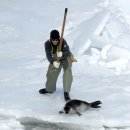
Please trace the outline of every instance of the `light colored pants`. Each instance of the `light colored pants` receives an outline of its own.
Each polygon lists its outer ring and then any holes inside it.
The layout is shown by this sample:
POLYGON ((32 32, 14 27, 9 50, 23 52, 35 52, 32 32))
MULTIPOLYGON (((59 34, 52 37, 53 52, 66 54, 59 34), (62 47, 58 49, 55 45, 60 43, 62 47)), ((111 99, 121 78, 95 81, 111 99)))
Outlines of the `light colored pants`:
POLYGON ((52 64, 49 65, 48 70, 46 75, 47 79, 46 84, 46 89, 48 92, 52 92, 56 91, 56 84, 57 80, 62 68, 63 68, 63 84, 64 92, 68 92, 69 93, 70 91, 73 79, 71 67, 72 67, 72 62, 68 57, 67 60, 61 62, 60 67, 57 69, 56 70, 52 64))

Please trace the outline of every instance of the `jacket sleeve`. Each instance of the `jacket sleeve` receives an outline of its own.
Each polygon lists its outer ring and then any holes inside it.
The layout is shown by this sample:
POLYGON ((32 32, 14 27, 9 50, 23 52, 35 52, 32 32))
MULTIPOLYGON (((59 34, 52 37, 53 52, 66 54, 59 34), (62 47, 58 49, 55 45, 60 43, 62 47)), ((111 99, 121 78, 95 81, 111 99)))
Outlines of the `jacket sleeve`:
POLYGON ((47 40, 47 42, 45 42, 45 48, 46 56, 48 60, 50 63, 51 64, 53 64, 54 60, 53 56, 51 52, 51 48, 52 49, 50 44, 47 40))
POLYGON ((70 57, 71 53, 68 45, 65 39, 63 39, 63 43, 62 48, 63 58, 66 59, 69 55, 70 57))

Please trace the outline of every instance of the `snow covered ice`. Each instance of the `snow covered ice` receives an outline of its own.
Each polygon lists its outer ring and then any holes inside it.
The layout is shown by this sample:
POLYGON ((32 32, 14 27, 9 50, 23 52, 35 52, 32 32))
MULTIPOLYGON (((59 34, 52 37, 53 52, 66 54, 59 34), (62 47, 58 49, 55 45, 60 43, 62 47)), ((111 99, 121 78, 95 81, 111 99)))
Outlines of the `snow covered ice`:
POLYGON ((129 9, 130 1, 128 0, 124 1, 114 0, 89 0, 81 1, 77 0, 73 1, 68 0, 64 1, 58 0, 27 0, 29 1, 21 0, 1 0, 0 3, 0 129, 3 130, 60 130, 104 130, 130 130, 130 63, 130 7, 129 9), (63 95, 62 78, 62 73, 59 78, 57 85, 57 90, 54 94, 40 95, 37 90, 45 87, 46 77, 46 73, 48 65, 48 61, 39 62, 45 58, 44 43, 49 37, 49 32, 53 29, 57 28, 60 32, 62 23, 64 10, 68 6, 68 11, 67 22, 65 30, 65 37, 71 49, 78 61, 77 63, 73 63, 73 73, 74 79, 70 95, 72 99, 78 99, 90 102, 97 100, 102 100, 102 109, 91 109, 83 113, 82 116, 72 115, 71 116, 65 115, 61 115, 58 113, 63 107, 65 103, 63 95))

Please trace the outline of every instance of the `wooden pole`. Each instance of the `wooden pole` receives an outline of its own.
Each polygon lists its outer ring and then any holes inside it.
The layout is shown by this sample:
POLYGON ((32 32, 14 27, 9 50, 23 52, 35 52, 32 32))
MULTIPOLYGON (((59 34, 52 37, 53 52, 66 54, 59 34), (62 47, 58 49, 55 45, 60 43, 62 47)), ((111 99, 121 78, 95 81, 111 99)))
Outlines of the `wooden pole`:
MULTIPOLYGON (((60 52, 62 47, 63 38, 65 26, 66 20, 68 9, 69 8, 65 8, 64 16, 62 28, 61 33, 60 41, 58 49, 58 52, 60 52)), ((77 62, 77 60, 73 57, 75 56, 71 55, 69 57, 72 61, 73 62, 77 62)), ((57 58, 57 62, 59 62, 59 58, 57 58)))
POLYGON ((61 33, 60 41, 58 51, 61 51, 63 39, 64 31, 65 27, 66 19, 68 8, 65 8, 64 17, 62 28, 61 33))

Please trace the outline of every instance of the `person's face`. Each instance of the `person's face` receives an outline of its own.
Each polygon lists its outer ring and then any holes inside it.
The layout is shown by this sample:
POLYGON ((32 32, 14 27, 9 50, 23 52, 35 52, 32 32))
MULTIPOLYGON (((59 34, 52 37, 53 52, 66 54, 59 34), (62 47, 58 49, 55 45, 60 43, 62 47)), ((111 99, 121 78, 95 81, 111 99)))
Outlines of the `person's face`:
POLYGON ((53 39, 52 42, 55 46, 56 44, 57 46, 59 39, 53 39))

